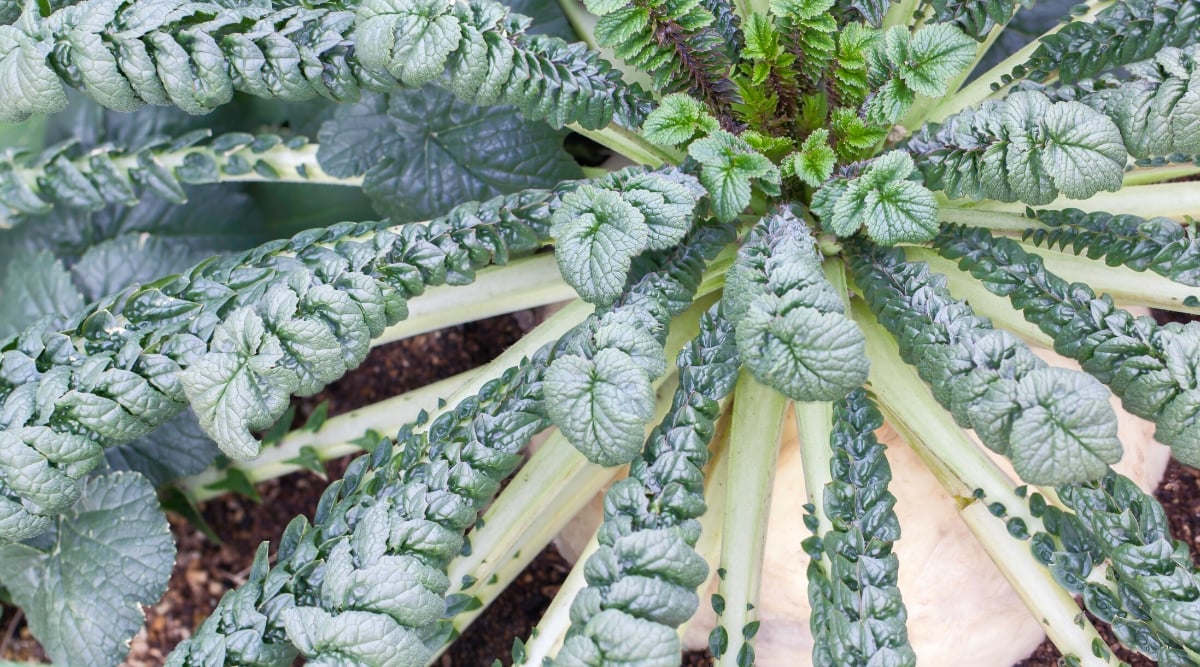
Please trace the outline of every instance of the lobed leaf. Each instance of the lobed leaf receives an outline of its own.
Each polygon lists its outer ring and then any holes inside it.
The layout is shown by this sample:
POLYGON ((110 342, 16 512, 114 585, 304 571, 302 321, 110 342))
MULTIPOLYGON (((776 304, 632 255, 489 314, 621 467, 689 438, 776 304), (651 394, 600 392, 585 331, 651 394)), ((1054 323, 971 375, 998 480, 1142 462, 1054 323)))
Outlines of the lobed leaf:
POLYGON ((728 132, 718 131, 689 145, 689 155, 702 165, 700 181, 711 196, 714 215, 719 221, 728 222, 740 214, 750 204, 752 180, 769 193, 777 193, 781 177, 779 171, 769 159, 753 150, 746 142, 728 132))
POLYGON ((1044 93, 1033 91, 1017 91, 1003 101, 987 101, 977 110, 967 110, 950 118, 938 129, 925 128, 909 144, 930 188, 944 190, 950 198, 993 199, 1039 205, 1049 203, 1061 194, 1081 200, 1102 191, 1115 191, 1121 187, 1127 155, 1118 127, 1108 117, 1077 101, 1052 102, 1044 93))
POLYGON ((23 608, 32 631, 51 659, 62 664, 119 665, 127 654, 129 641, 145 622, 141 606, 155 604, 166 590, 176 550, 165 518, 160 511, 154 488, 137 473, 115 473, 87 479, 75 504, 59 518, 48 549, 19 543, 0 546, 0 578, 16 603, 23 608))
POLYGON ((844 303, 824 276, 815 244, 802 220, 791 209, 778 209, 763 219, 743 244, 734 267, 729 272, 723 300, 727 311, 736 323, 736 342, 747 369, 761 382, 797 401, 832 400, 866 381, 868 366, 862 333, 844 314, 844 303))
POLYGON ((1013 240, 993 237, 987 230, 947 226, 933 242, 941 255, 957 260, 961 269, 971 272, 989 291, 1008 298, 1023 315, 1055 340, 1055 351, 1079 361, 1083 370, 1110 386, 1129 412, 1156 423, 1155 438, 1169 446, 1180 461, 1200 461, 1200 327, 1194 322, 1185 326, 1175 323, 1159 326, 1150 317, 1136 317, 1114 306, 1108 294, 1097 297, 1089 287, 1080 283, 1071 284, 1045 269, 1040 257, 1029 253, 1013 240))
POLYGON ((1033 484, 1063 484, 1097 479, 1107 471, 1107 466, 1120 458, 1121 448, 1116 432, 1116 420, 1105 391, 1094 378, 1072 371, 1050 369, 1013 335, 992 329, 989 321, 977 317, 967 304, 951 297, 944 276, 931 273, 925 263, 906 263, 899 248, 889 251, 863 244, 857 246, 850 264, 856 281, 872 311, 898 341, 901 355, 931 385, 934 397, 952 413, 961 426, 973 428, 985 445, 1012 460, 1023 480, 1033 484))
POLYGON ((558 359, 547 369, 544 387, 550 419, 559 426, 565 436, 591 461, 610 466, 626 463, 639 453, 642 442, 644 425, 653 417, 655 402, 649 376, 630 356, 616 349, 606 348, 598 351, 594 359, 571 356, 558 359))
POLYGON ((888 245, 905 242, 921 242, 931 238, 938 230, 937 216, 938 208, 934 195, 922 185, 907 179, 915 170, 912 159, 903 151, 892 151, 881 156, 871 163, 859 177, 851 180, 843 186, 833 186, 822 201, 823 225, 827 230, 844 237, 855 233, 864 225, 868 236, 878 243, 888 245))

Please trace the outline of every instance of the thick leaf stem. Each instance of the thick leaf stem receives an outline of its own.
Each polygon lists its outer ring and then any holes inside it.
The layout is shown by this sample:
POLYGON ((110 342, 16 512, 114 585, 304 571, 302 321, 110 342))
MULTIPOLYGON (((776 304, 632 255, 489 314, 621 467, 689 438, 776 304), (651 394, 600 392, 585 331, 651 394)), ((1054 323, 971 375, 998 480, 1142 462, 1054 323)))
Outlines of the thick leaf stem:
MULTIPOLYGON (((591 464, 556 430, 518 472, 484 515, 478 527, 468 535, 472 553, 453 560, 447 573, 453 586, 462 586, 453 593, 474 598, 473 604, 450 620, 456 634, 460 634, 505 590, 539 553, 622 469, 591 464)), ((437 660, 440 651, 430 659, 430 665, 437 660)))
MULTIPOLYGON (((1200 188, 1193 182, 1177 183, 1160 183, 1124 188, 1116 192, 1100 192, 1087 199, 1079 200, 1061 197, 1040 208, 1049 209, 1077 208, 1086 212, 1106 212, 1114 215, 1131 214, 1146 218, 1160 216, 1182 221, 1200 214, 1200 188)), ((989 200, 959 210, 992 211, 1021 214, 1026 210, 1026 204, 1019 202, 1008 203, 989 200)), ((981 226, 971 222, 970 226, 981 226)))
POLYGON ((45 151, 33 158, 24 157, 0 159, 0 204, 19 213, 45 214, 54 206, 96 210, 112 204, 134 205, 147 191, 177 204, 187 201, 183 185, 235 182, 268 182, 334 185, 361 187, 362 177, 337 178, 322 170, 317 158, 319 146, 300 136, 285 138, 269 134, 229 133, 208 141, 209 132, 197 131, 180 137, 168 144, 164 142, 135 150, 101 145, 83 153, 70 143, 45 151))
POLYGON ((1003 523, 991 514, 987 505, 998 502, 1004 506, 1010 521, 1020 519, 1031 532, 1039 527, 1041 522, 1029 514, 1025 502, 1013 492, 1014 484, 953 421, 935 400, 913 369, 900 360, 895 344, 862 303, 857 301, 851 312, 866 334, 868 352, 872 360, 871 384, 890 423, 897 429, 960 507, 960 516, 1061 652, 1085 662, 1079 664, 1116 666, 1122 663, 1109 651, 1102 657, 1094 654, 1094 647, 1103 645, 1093 625, 1081 614, 1073 597, 1055 582, 1050 572, 1035 559, 1026 544, 1012 537, 1003 523), (984 502, 980 502, 979 491, 983 493, 984 502))
POLYGON ((1038 221, 1015 212, 982 210, 969 208, 958 208, 951 205, 943 205, 939 207, 938 218, 939 222, 948 222, 989 229, 994 233, 1002 234, 1017 235, 1028 229, 1045 227, 1038 221))
POLYGON ((787 399, 773 389, 759 383, 746 371, 742 371, 735 392, 729 451, 730 476, 725 509, 725 527, 721 552, 722 575, 718 593, 724 601, 724 612, 720 617, 717 632, 726 632, 727 647, 716 659, 716 667, 730 667, 753 664, 753 648, 750 640, 757 627, 759 598, 766 533, 775 465, 779 448, 779 435, 787 399))
POLYGON ((513 667, 529 666, 533 667, 542 666, 559 651, 571 626, 570 609, 575 597, 587 587, 585 573, 586 563, 599 547, 597 535, 593 534, 586 544, 568 575, 559 588, 554 598, 531 633, 529 640, 524 643, 524 660, 516 660, 514 655, 513 667))
POLYGON ((568 128, 622 155, 635 163, 655 168, 668 164, 680 164, 683 160, 683 155, 675 151, 654 145, 632 131, 613 125, 597 130, 589 130, 577 125, 570 125, 568 128))
POLYGON ((1095 260, 1068 252, 1022 243, 1027 252, 1040 256, 1047 270, 1072 282, 1087 283, 1098 294, 1108 293, 1116 303, 1140 305, 1183 313, 1200 314, 1200 307, 1185 305, 1188 300, 1196 301, 1200 296, 1200 289, 1175 282, 1167 278, 1148 271, 1138 272, 1123 266, 1110 266, 1099 260, 1095 260))
MULTIPOLYGON (((402 426, 413 421, 422 410, 438 415, 439 399, 451 395, 454 399, 447 404, 454 405, 461 398, 478 392, 485 383, 504 369, 511 367, 546 344, 556 340, 584 319, 593 307, 578 300, 571 303, 537 327, 488 365, 446 379, 354 411, 331 418, 317 431, 296 430, 288 434, 276 446, 267 448, 255 459, 233 465, 253 484, 300 470, 300 464, 289 462, 300 455, 303 448, 311 447, 322 461, 357 452, 361 447, 352 442, 370 430, 389 437, 402 426)), ((198 502, 221 495, 224 491, 211 488, 226 477, 228 469, 210 469, 185 479, 180 483, 186 495, 198 502)))
POLYGON ((563 281, 553 254, 542 254, 515 260, 506 265, 488 267, 479 271, 475 283, 463 286, 436 286, 410 301, 408 318, 386 329, 381 337, 372 341, 372 348, 424 333, 486 318, 573 299, 576 295, 573 289, 563 281))
POLYGON ((832 454, 830 443, 833 424, 833 407, 831 402, 793 402, 794 416, 799 437, 807 501, 813 508, 813 515, 819 520, 815 532, 820 535, 829 530, 831 524, 825 510, 823 498, 824 489, 832 480, 830 465, 832 454))
MULTIPOLYGON (((547 542, 618 472, 617 468, 590 464, 573 446, 565 449, 557 440, 567 441, 556 433, 551 439, 562 452, 556 460, 521 471, 484 517, 484 526, 471 535, 473 552, 452 564, 449 574, 452 581, 460 580, 474 582, 463 590, 468 596, 478 587, 480 605, 453 620, 454 628, 460 631, 517 576, 533 555, 530 546, 542 546, 542 534, 547 542), (530 507, 549 508, 541 513, 553 515, 537 517, 530 507), (539 536, 535 542, 530 536, 535 534, 539 536)), ((673 356, 701 330, 700 316, 709 297, 672 322, 666 346, 667 355, 673 356)), ((680 374, 676 372, 655 381, 655 415, 643 433, 643 438, 650 436, 653 424, 660 423, 675 405, 673 400, 679 387, 680 374)))
POLYGON ((1139 186, 1160 183, 1193 176, 1200 174, 1200 165, 1189 163, 1173 164, 1159 167, 1136 168, 1127 172, 1123 181, 1123 187, 1139 186))

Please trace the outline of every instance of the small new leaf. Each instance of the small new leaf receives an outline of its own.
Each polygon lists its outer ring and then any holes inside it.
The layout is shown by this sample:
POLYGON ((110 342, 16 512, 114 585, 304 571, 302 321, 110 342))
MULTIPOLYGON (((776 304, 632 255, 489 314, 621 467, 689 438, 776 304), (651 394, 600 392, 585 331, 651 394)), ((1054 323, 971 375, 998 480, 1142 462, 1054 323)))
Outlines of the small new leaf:
POLYGON ((689 155, 703 166, 700 177, 701 182, 711 194, 714 214, 719 221, 725 222, 733 220, 749 205, 751 197, 751 181, 755 179, 766 194, 777 194, 780 181, 780 172, 768 158, 756 152, 745 142, 731 134, 723 131, 718 131, 705 138, 695 141, 689 148, 689 155))
POLYGON ((938 206, 933 194, 921 184, 906 179, 915 169, 911 158, 903 151, 893 151, 880 157, 867 168, 859 178, 850 181, 832 209, 832 217, 827 226, 839 236, 849 236, 865 225, 867 233, 873 240, 883 245, 893 245, 899 243, 919 243, 933 238, 938 229, 938 206))
POLYGON ((815 131, 806 138, 799 151, 788 157, 786 163, 793 174, 802 181, 812 187, 817 187, 829 179, 836 164, 836 154, 828 144, 829 136, 828 130, 823 128, 815 131))
POLYGON ((898 30, 903 33, 903 38, 896 41, 904 42, 899 51, 904 57, 891 61, 903 81, 917 93, 929 97, 941 97, 947 93, 947 85, 973 63, 977 44, 954 25, 945 23, 926 25, 909 38, 906 29, 898 26, 887 33, 888 53, 892 54, 893 35, 898 30))
POLYGON ((664 97, 657 108, 648 115, 642 126, 642 132, 645 138, 655 144, 666 146, 676 146, 686 143, 698 134, 707 135, 719 130, 719 123, 706 109, 702 103, 681 92, 664 97))

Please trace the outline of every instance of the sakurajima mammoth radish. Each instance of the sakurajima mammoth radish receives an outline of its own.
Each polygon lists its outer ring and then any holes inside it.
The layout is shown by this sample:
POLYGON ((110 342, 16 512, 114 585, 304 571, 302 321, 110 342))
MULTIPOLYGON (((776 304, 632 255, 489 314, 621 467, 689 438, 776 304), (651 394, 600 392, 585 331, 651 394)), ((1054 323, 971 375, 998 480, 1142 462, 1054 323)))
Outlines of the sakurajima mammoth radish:
MULTIPOLYGON (((909 639, 921 665, 938 667, 958 665, 967 657, 973 665, 1009 666, 1029 655, 1045 636, 1037 619, 1033 617, 957 515, 959 508, 896 431, 886 424, 876 434, 888 447, 887 456, 894 474, 890 489, 897 499, 895 510, 903 532, 894 547, 900 561, 899 584, 907 610, 909 639)), ((800 545, 811 534, 802 522, 806 494, 795 422, 788 410, 773 487, 759 614, 760 628, 756 640, 756 664, 762 667, 800 667, 812 663, 806 571, 810 559, 800 545)), ((1125 456, 1115 468, 1152 493, 1169 459, 1169 449, 1153 440, 1154 425, 1124 412, 1113 397, 1125 456)), ((597 497, 557 538, 559 550, 573 562, 601 521, 601 497, 597 497)), ((700 610, 686 630, 685 643, 689 649, 704 649, 715 618, 708 601, 717 586, 714 576, 701 596, 700 610)), ((1051 365, 1078 368, 1077 364, 1042 348, 1033 349, 1051 365)), ((1010 467, 999 456, 992 457, 1015 479, 1010 467)))

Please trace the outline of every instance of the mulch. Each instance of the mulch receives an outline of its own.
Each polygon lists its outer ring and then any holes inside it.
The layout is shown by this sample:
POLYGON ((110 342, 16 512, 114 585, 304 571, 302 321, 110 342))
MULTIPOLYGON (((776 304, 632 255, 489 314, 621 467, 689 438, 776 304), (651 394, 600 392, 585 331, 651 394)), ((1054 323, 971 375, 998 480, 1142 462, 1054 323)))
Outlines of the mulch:
MULTIPOLYGON (((133 641, 126 667, 158 667, 172 648, 205 619, 226 589, 244 582, 254 551, 263 540, 277 540, 287 522, 300 513, 311 515, 328 481, 306 471, 259 485, 261 505, 241 496, 227 495, 202 504, 203 517, 222 539, 219 545, 207 539, 201 531, 177 517, 169 516, 179 552, 167 594, 159 603, 147 609, 147 626, 133 641)), ((330 416, 351 410, 471 368, 494 358, 534 325, 532 315, 496 317, 376 348, 359 369, 316 396, 297 401, 297 426, 321 401, 328 401, 330 416)), ((570 570, 568 564, 550 545, 436 663, 440 667, 490 667, 496 658, 509 665, 513 637, 527 637, 570 570)), ((1194 559, 1200 564, 1200 472, 1172 462, 1156 494, 1167 510, 1174 536, 1192 546, 1194 559)), ((5 607, 0 617, 0 659, 46 660, 16 609, 5 607)), ((1048 641, 1015 667, 1051 667, 1058 664, 1058 654, 1048 641)), ((684 667, 699 667, 713 663, 706 651, 685 655, 684 667)), ((339 478, 350 458, 326 463, 329 479, 339 478)), ((1143 657, 1121 654, 1135 667, 1155 664, 1143 657)))

